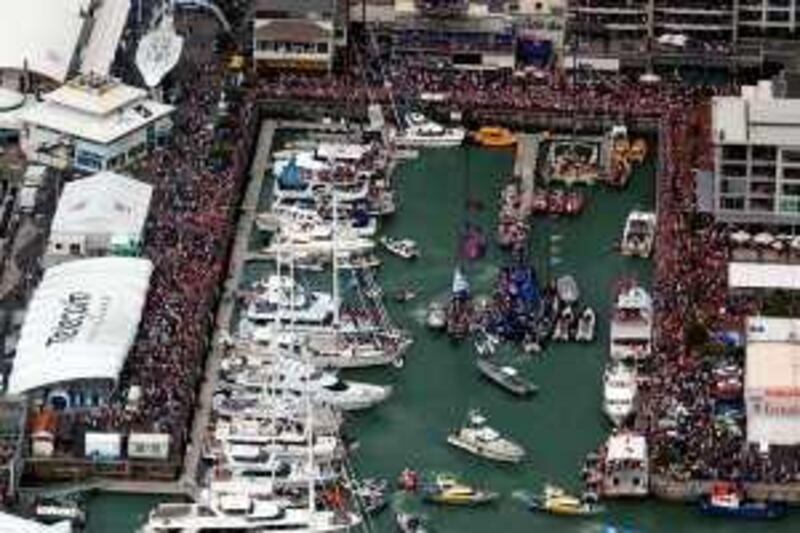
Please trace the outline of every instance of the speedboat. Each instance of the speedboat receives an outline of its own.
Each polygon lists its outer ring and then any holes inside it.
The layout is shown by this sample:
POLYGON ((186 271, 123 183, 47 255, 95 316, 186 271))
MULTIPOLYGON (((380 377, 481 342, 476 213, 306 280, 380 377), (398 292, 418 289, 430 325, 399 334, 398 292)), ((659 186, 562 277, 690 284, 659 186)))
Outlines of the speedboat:
POLYGON ((410 113, 405 117, 406 127, 398 132, 393 140, 398 147, 452 147, 461 145, 466 137, 466 131, 462 127, 448 128, 428 119, 420 113, 410 113))
POLYGON ((787 514, 787 506, 785 502, 771 501, 759 501, 747 498, 743 490, 731 483, 715 483, 710 494, 701 498, 699 504, 700 512, 706 515, 755 520, 764 520, 782 518, 787 514))
POLYGON ((656 213, 634 210, 627 217, 624 229, 620 248, 623 255, 645 258, 651 256, 655 236, 656 226, 656 213))
POLYGON ((578 320, 578 325, 575 340, 579 342, 591 342, 594 340, 596 320, 596 316, 592 308, 587 306, 585 307, 578 320))
POLYGON ((518 444, 506 438, 502 437, 500 433, 487 425, 487 420, 478 410, 473 410, 468 415, 466 424, 462 427, 448 435, 447 442, 456 447, 478 456, 497 461, 511 463, 519 463, 525 456, 525 449, 518 444))
POLYGON ((615 362, 606 367, 604 374, 604 389, 603 410, 615 426, 621 426, 634 412, 638 389, 637 380, 635 371, 622 362, 615 362))
POLYGON ((423 489, 423 501, 433 503, 458 506, 475 506, 488 504, 493 502, 498 499, 499 493, 474 488, 468 485, 461 483, 451 476, 447 475, 438 475, 433 483, 426 485, 423 489))
POLYGON ((428 530, 424 527, 423 519, 419 515, 397 511, 395 517, 395 521, 400 532, 403 533, 427 533, 428 530))
POLYGON ((561 302, 568 303, 573 303, 578 300, 580 294, 578 286, 573 276, 567 275, 558 278, 556 282, 557 294, 561 302))
POLYGON ((518 396, 529 396, 538 392, 538 387, 531 382, 520 376, 518 370, 512 366, 496 364, 484 357, 479 357, 476 361, 476 366, 484 376, 497 385, 509 392, 518 396))
POLYGON ((441 330, 445 328, 447 324, 447 313, 445 305, 437 301, 432 301, 428 307, 426 317, 426 324, 428 328, 435 330, 441 330))
POLYGON ((563 516, 592 516, 604 512, 604 507, 596 503, 596 499, 589 495, 585 495, 580 498, 567 494, 562 488, 546 484, 541 494, 535 494, 525 491, 514 492, 514 497, 524 502, 529 510, 563 516))
POLYGON ((385 235, 379 238, 379 243, 388 251, 397 256, 408 260, 417 258, 420 254, 419 248, 416 242, 407 238, 395 238, 385 235))
POLYGON ((491 126, 481 127, 477 132, 472 135, 475 142, 485 147, 492 148, 504 148, 516 146, 517 139, 509 129, 501 127, 491 126))

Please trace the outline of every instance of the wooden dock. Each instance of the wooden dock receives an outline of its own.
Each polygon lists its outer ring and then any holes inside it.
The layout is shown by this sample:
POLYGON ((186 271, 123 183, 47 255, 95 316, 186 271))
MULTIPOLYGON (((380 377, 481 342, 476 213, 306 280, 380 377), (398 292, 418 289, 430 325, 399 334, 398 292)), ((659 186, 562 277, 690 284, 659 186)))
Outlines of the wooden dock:
POLYGON ((514 168, 514 176, 520 180, 521 192, 524 194, 533 192, 535 184, 535 179, 540 139, 539 135, 523 133, 518 135, 518 140, 514 168))

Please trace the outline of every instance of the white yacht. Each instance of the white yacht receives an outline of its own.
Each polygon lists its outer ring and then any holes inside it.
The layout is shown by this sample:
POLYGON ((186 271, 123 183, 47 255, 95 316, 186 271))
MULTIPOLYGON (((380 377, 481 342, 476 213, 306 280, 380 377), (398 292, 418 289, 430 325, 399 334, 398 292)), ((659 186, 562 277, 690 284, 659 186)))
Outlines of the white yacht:
POLYGON ((405 128, 398 132, 393 140, 398 147, 451 147, 461 145, 466 137, 466 129, 459 127, 447 128, 427 118, 420 113, 411 113, 405 116, 406 123, 405 128))
POLYGON ((650 256, 652 252, 655 237, 656 225, 656 213, 634 210, 627 217, 620 246, 622 255, 646 258, 650 256))
POLYGON ((380 244, 389 252, 401 258, 409 260, 418 258, 420 254, 419 248, 416 242, 411 239, 405 238, 395 238, 385 235, 379 239, 380 244))
POLYGON ((248 390, 257 395, 263 394, 265 390, 272 394, 298 396, 308 390, 315 403, 327 405, 347 411, 368 409, 386 400, 391 395, 392 387, 358 382, 341 380, 336 374, 308 368, 307 364, 298 361, 281 359, 259 368, 244 369, 232 375, 232 380, 235 388, 248 390))
POLYGON ((649 461, 647 441, 645 436, 634 432, 623 431, 611 435, 607 440, 601 463, 602 497, 643 497, 649 495, 649 461))
POLYGON ((448 435, 447 442, 456 447, 478 456, 501 462, 518 463, 524 459, 525 451, 522 446, 506 438, 502 437, 500 433, 487 425, 487 419, 477 411, 471 411, 464 426, 448 435))
POLYGON ((336 331, 333 327, 327 330, 288 333, 272 331, 268 328, 254 328, 250 340, 237 343, 240 352, 267 357, 279 356, 308 361, 320 368, 362 368, 392 364, 402 357, 413 340, 403 333, 348 333, 336 331))
POLYGON ((653 309, 651 297, 646 290, 635 282, 631 281, 622 284, 616 298, 610 325, 610 357, 614 360, 637 360, 646 359, 651 353, 653 318, 653 309))
POLYGON ((190 504, 180 503, 161 503, 149 515, 147 523, 143 526, 142 533, 207 533, 236 531, 265 533, 273 531, 284 533, 344 533, 361 524, 362 520, 360 516, 354 513, 314 509, 294 505, 287 500, 275 497, 260 498, 252 497, 245 493, 223 493, 205 497, 204 501, 190 504))
POLYGON ((604 371, 603 408, 605 413, 615 426, 620 426, 634 413, 638 390, 637 379, 635 371, 622 362, 611 362, 604 371))
POLYGON ((247 319, 257 323, 273 323, 279 321, 315 325, 326 324, 332 321, 338 304, 328 292, 310 291, 289 276, 270 275, 265 281, 258 282, 254 287, 257 292, 255 297, 247 307, 245 314, 247 319))

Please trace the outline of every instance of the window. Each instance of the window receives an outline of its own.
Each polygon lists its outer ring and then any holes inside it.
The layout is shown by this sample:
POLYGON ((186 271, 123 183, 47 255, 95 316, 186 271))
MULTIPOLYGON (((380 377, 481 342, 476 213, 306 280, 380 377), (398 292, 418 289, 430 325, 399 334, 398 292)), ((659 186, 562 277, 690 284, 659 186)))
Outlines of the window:
POLYGON ((73 243, 69 245, 69 251, 70 255, 74 255, 77 256, 81 255, 81 250, 80 245, 76 243, 73 243))
POLYGON ((96 153, 84 150, 78 150, 75 160, 75 166, 97 171, 103 167, 103 157, 96 153))
POLYGON ((784 162, 789 163, 800 163, 800 150, 795 150, 783 149, 782 152, 782 158, 784 162))
POLYGON ((743 161, 747 159, 747 150, 746 146, 742 145, 728 145, 722 147, 722 155, 723 159, 730 160, 739 161, 743 161))
POLYGON ((738 210, 740 211, 744 209, 744 197, 724 197, 720 199, 720 208, 724 210, 738 210))
POLYGON ((800 180, 800 168, 792 168, 788 167, 783 169, 783 178, 787 180, 800 180))
POLYGON ((776 154, 776 147, 772 146, 752 146, 752 159, 757 160, 774 161, 776 154))
POLYGON ((725 176, 742 177, 746 176, 746 164, 733 164, 729 163, 722 166, 722 172, 725 176))
POLYGON ((789 196, 800 196, 800 184, 786 183, 782 185, 782 194, 789 196))
POLYGON ((725 194, 733 193, 736 194, 741 194, 745 193, 747 186, 747 180, 743 179, 732 179, 726 178, 721 180, 721 184, 720 188, 722 193, 725 194))

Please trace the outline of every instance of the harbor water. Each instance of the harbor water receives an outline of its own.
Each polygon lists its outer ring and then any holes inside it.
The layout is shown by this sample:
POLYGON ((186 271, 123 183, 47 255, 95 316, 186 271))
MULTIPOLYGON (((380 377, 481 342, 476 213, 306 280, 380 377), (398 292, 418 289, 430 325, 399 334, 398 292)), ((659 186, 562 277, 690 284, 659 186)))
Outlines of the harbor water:
MULTIPOLYGON (((469 342, 456 344, 425 329, 424 320, 428 301, 447 297, 456 260, 457 234, 467 221, 480 224, 493 239, 496 226, 498 194, 513 167, 513 153, 464 148, 422 151, 419 158, 402 163, 394 173, 400 203, 398 212, 382 226, 386 234, 417 239, 423 255, 414 263, 386 256, 378 276, 387 296, 404 287, 418 290, 418 298, 402 305, 387 298, 392 317, 415 335, 403 369, 390 368, 349 373, 355 378, 394 385, 393 398, 372 411, 354 417, 351 426, 360 443, 353 465, 360 476, 395 478, 405 466, 424 472, 452 472, 467 482, 500 492, 503 498, 493 506, 471 509, 433 507, 397 494, 395 505, 424 511, 434 532, 447 533, 485 533, 500 525, 505 533, 602 531, 603 524, 610 523, 648 532, 743 532, 753 525, 701 517, 692 506, 651 501, 610 504, 607 515, 586 519, 568 519, 532 514, 510 495, 518 489, 536 490, 547 481, 580 491, 579 469, 584 456, 602 442, 610 428, 601 411, 601 377, 608 346, 608 316, 614 282, 630 275, 649 285, 651 267, 648 261, 624 258, 613 250, 614 241, 619 238, 627 213, 632 209, 654 207, 653 161, 637 170, 624 192, 598 187, 587 189, 588 204, 579 218, 535 218, 530 256, 541 282, 562 274, 572 274, 578 282, 583 302, 594 307, 598 314, 597 339, 592 345, 551 344, 544 353, 533 356, 502 349, 502 357, 519 368, 540 387, 539 395, 529 400, 516 399, 481 379, 474 365, 475 349, 469 342), (474 457, 445 444, 447 432, 461 424, 471 408, 480 408, 489 418, 491 425, 525 446, 529 458, 520 466, 499 466, 474 457)), ((133 533, 157 497, 98 495, 90 500, 88 531, 92 533, 133 533)), ((499 268, 508 259, 493 245, 485 258, 465 266, 475 294, 490 293, 499 268)), ((759 532, 786 532, 800 530, 800 516, 773 524, 758 524, 759 532)), ((395 532, 390 511, 376 518, 374 532, 395 532)))

